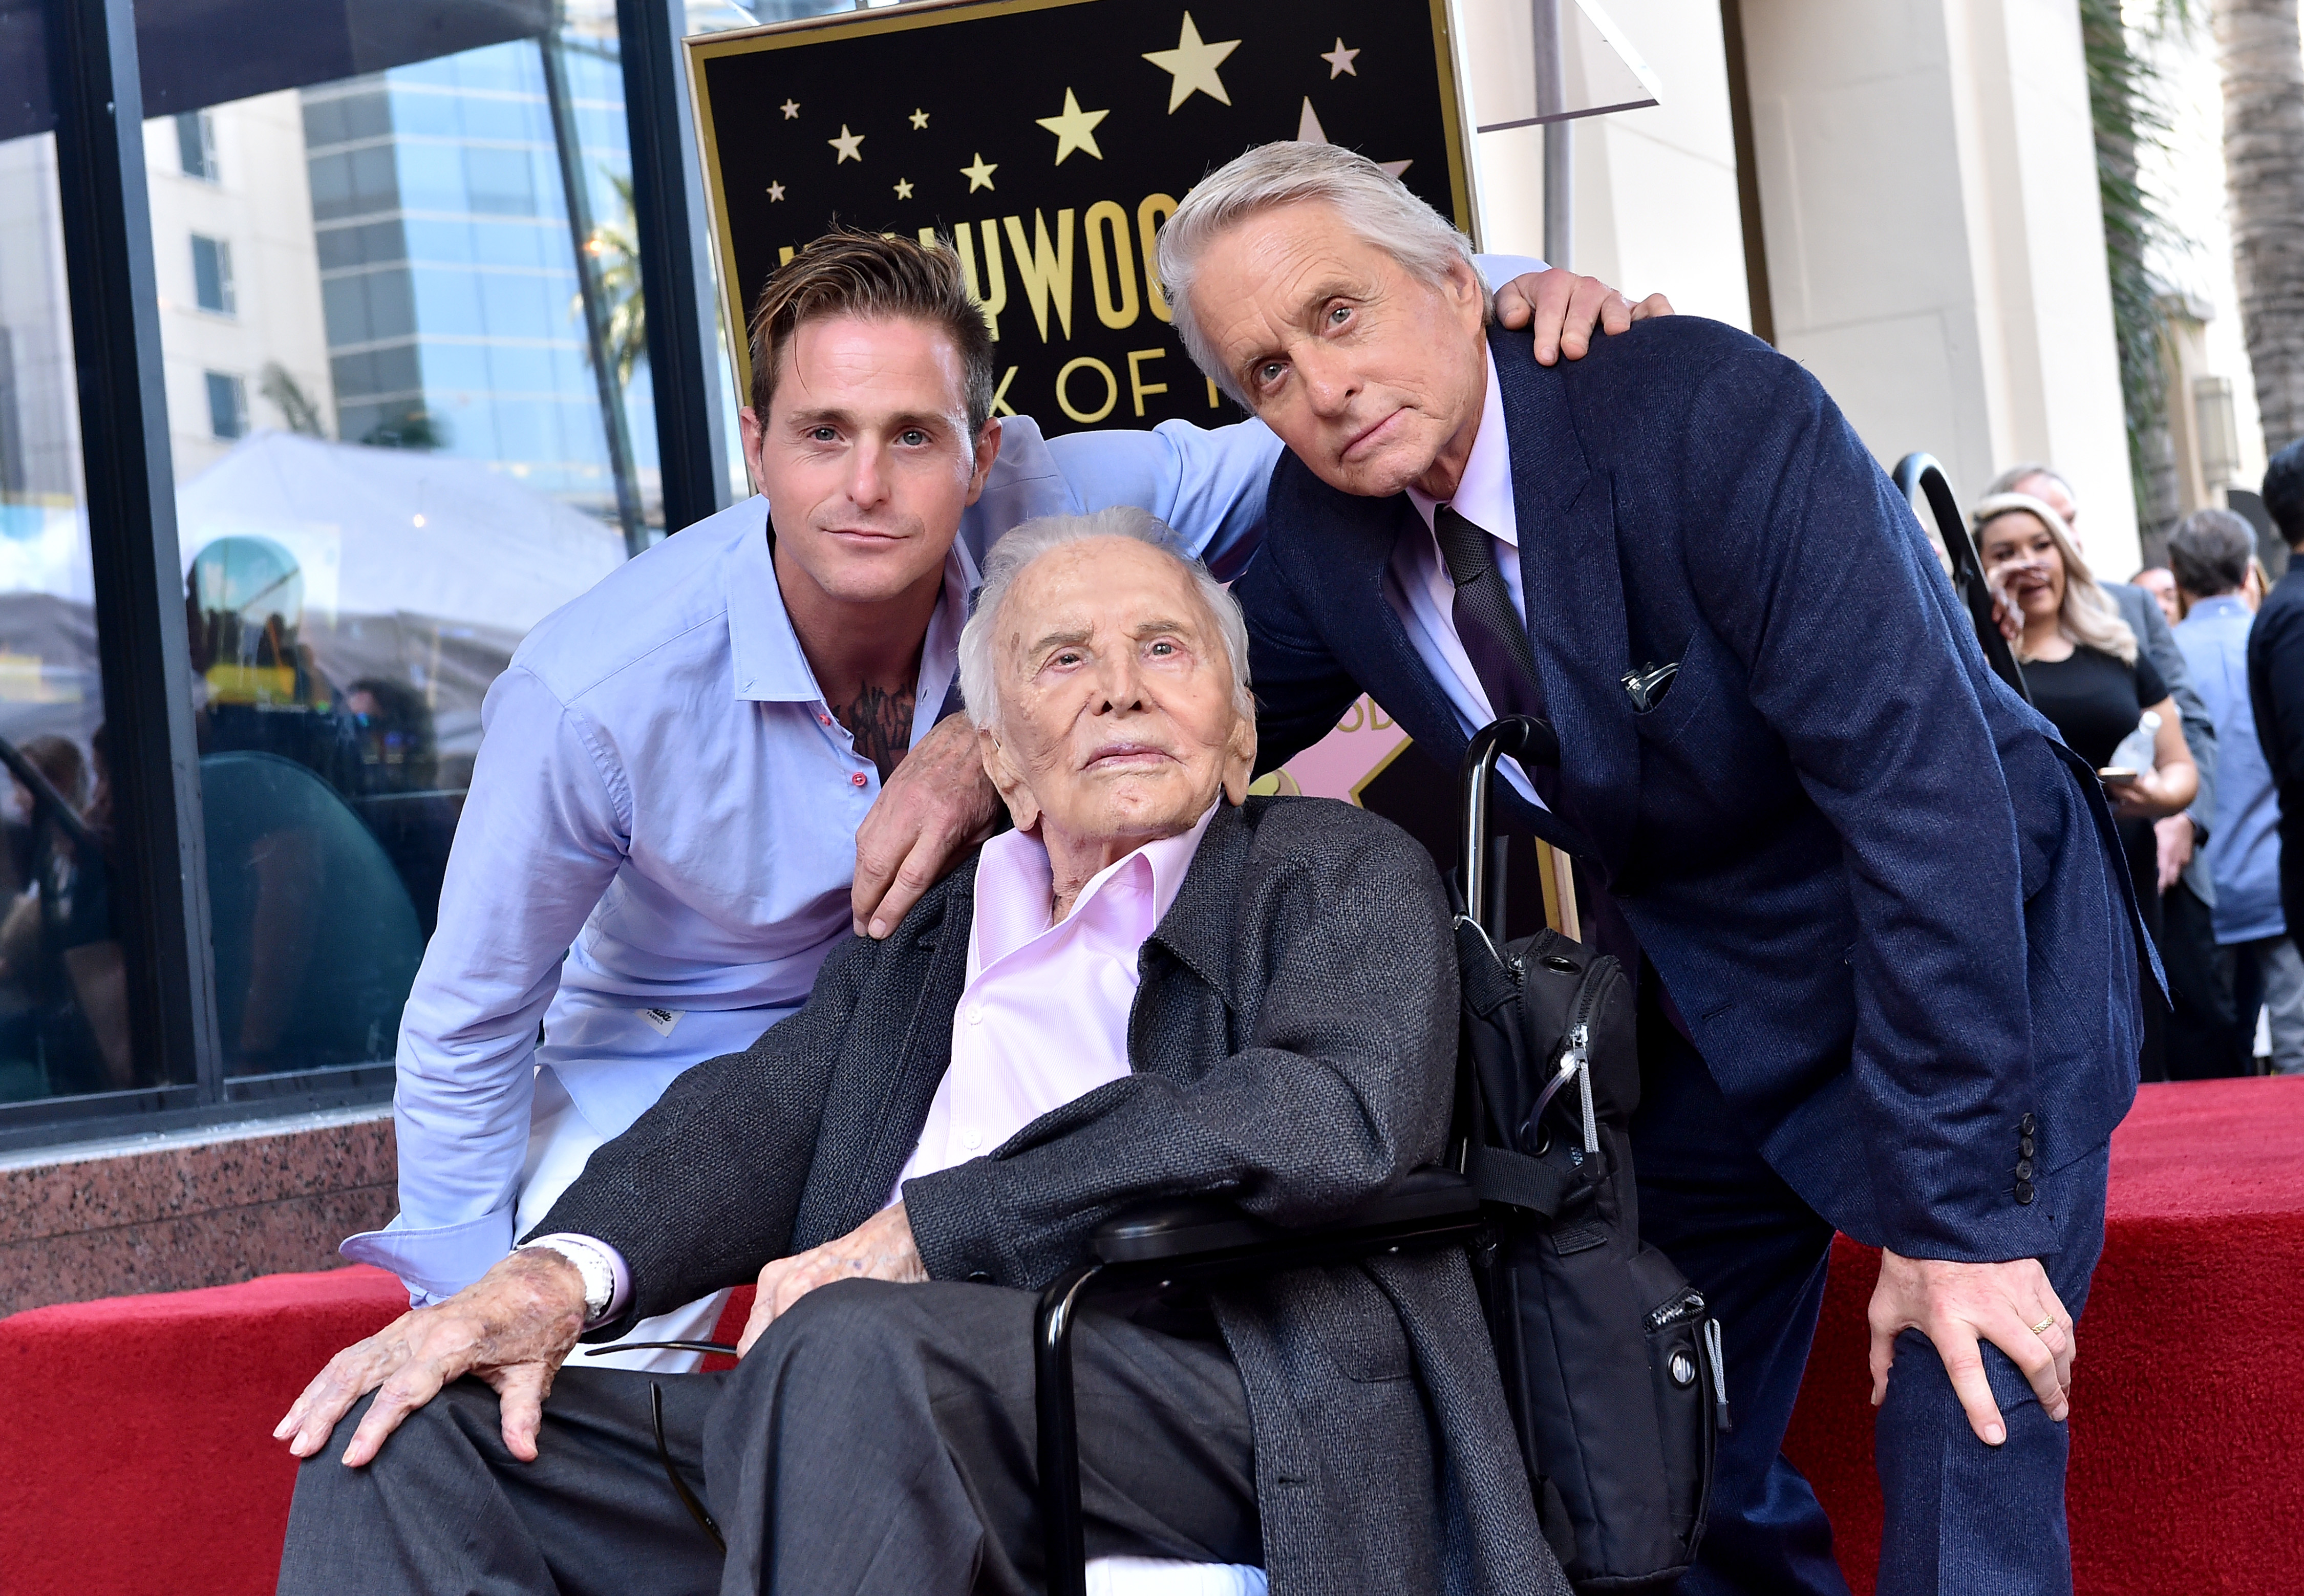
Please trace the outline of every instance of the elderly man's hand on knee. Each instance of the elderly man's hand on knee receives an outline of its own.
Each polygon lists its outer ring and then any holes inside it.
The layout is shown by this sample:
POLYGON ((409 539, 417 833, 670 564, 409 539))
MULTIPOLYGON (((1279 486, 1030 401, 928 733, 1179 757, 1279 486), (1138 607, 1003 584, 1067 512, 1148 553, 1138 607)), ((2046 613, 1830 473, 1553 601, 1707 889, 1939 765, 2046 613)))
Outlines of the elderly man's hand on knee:
POLYGON ((767 1265, 759 1273, 754 1306, 739 1344, 739 1356, 747 1355, 764 1331, 802 1297, 817 1287, 839 1279, 865 1278, 901 1283, 920 1283, 929 1278, 918 1252, 903 1203, 898 1201, 842 1237, 767 1265))
POLYGON ((302 1393, 272 1433, 300 1458, 312 1456, 326 1445, 336 1424, 368 1391, 379 1393, 343 1455, 347 1467, 367 1464, 405 1416, 428 1403, 447 1384, 467 1374, 478 1375, 496 1390, 501 1400, 503 1439, 508 1450, 521 1460, 533 1461, 543 1400, 583 1327, 587 1311, 584 1277, 566 1258, 543 1249, 509 1254, 473 1285, 436 1304, 410 1312, 380 1332, 340 1352, 302 1393))

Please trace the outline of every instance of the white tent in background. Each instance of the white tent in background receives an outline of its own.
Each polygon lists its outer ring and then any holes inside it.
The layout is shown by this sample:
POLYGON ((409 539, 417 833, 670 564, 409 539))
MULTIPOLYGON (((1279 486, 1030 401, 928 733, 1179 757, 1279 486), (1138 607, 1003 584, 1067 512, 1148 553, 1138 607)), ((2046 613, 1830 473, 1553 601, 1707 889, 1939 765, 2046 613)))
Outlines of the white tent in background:
POLYGON ((178 490, 179 541, 185 570, 208 544, 230 535, 269 539, 293 555, 305 580, 301 636, 323 675, 341 691, 366 676, 407 681, 426 693, 444 756, 470 755, 479 744, 480 700, 527 630, 589 587, 626 558, 623 539, 614 529, 485 464, 442 454, 326 442, 281 431, 253 435, 178 490))
POLYGON ((423 616, 522 634, 552 610, 586 590, 626 557, 619 531, 529 487, 507 471, 445 454, 328 442, 269 430, 248 437, 178 491, 179 542, 185 570, 206 544, 229 534, 267 537, 286 548, 303 567, 307 617, 323 626, 345 615, 423 616))

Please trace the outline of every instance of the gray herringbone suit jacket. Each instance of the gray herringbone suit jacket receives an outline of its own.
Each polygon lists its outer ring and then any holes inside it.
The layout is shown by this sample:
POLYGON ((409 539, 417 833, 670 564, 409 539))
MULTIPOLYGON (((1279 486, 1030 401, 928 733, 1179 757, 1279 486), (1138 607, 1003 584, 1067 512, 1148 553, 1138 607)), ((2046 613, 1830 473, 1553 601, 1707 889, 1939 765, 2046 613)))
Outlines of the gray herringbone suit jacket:
MULTIPOLYGON (((1258 799, 1215 816, 1170 912, 1144 948, 1129 1033, 1132 1072, 1040 1118, 990 1155, 905 1184, 902 1196, 930 1276, 1036 1291, 1083 1255, 1091 1228, 1132 1201, 1177 1193, 1224 1193, 1267 1219, 1309 1225, 1338 1214, 1442 1151, 1451 1103, 1459 1008, 1447 913, 1428 859, 1406 836, 1378 818, 1328 800, 1258 799)), ((1217 1294, 1213 1303, 1249 1401, 1266 1563, 1274 1596, 1440 1592, 1483 1596, 1568 1591, 1539 1534, 1466 1260, 1451 1252, 1298 1271, 1217 1294)), ((913 1149, 948 1061, 952 1016, 963 986, 976 866, 972 859, 931 892, 886 941, 854 940, 830 958, 803 1011, 767 1031, 751 1050, 695 1066, 627 1133, 600 1150, 538 1229, 597 1235, 620 1248, 632 1273, 630 1312, 595 1338, 720 1287, 750 1281, 767 1261, 845 1234, 877 1210, 913 1149)))

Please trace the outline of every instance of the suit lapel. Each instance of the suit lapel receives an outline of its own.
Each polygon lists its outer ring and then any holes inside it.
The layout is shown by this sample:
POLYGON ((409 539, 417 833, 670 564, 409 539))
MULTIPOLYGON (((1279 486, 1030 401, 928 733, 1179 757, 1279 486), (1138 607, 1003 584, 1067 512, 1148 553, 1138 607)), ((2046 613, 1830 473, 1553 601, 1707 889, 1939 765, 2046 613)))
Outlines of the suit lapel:
POLYGON ((1618 676, 1631 666, 1611 481, 1588 466, 1566 403, 1563 373, 1537 365, 1524 335, 1496 328, 1490 336, 1504 401, 1527 622, 1549 716, 1561 737, 1563 797, 1574 820, 1590 834, 1604 862, 1624 861, 1637 809, 1639 740, 1618 676))
POLYGON ((871 1046, 843 1049, 828 1086, 815 1158, 795 1226, 796 1250, 843 1235, 882 1208, 915 1148, 936 1092, 949 1067, 953 1014, 964 985, 977 861, 971 856, 940 886, 941 918, 898 930, 913 940, 911 949, 895 949, 859 1003, 876 1001, 885 981, 919 981, 919 996, 894 1055, 871 1046))
POLYGON ((1404 495, 1383 500, 1354 497, 1326 487, 1304 471, 1305 481, 1326 501, 1326 522, 1301 550, 1308 559, 1295 590, 1309 600, 1330 649, 1414 740, 1430 748, 1461 750, 1464 743, 1453 709, 1414 649, 1399 615, 1385 595, 1385 577, 1400 538, 1411 533, 1425 535, 1424 523, 1404 495))

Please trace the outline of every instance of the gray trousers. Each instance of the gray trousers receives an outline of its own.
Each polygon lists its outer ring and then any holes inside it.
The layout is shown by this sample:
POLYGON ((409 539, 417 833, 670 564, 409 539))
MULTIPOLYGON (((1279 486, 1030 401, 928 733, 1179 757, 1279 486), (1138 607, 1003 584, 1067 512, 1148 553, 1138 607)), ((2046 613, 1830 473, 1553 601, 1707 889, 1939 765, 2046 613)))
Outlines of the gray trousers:
MULTIPOLYGON (((496 1393, 474 1379, 459 1381, 407 1420, 365 1469, 345 1469, 338 1460, 368 1403, 348 1413, 321 1453, 301 1464, 278 1587, 282 1596, 457 1592, 485 1596, 627 1596, 681 1592, 1025 1596, 1044 1583, 1036 1486, 1030 1294, 975 1284, 892 1285, 859 1279, 820 1287, 779 1320, 733 1372, 656 1376, 570 1364, 546 1401, 537 1462, 521 1464, 503 1448, 496 1393), (674 1496, 657 1458, 650 1413, 650 1386, 662 1387, 667 1449, 729 1541, 725 1559, 674 1496)), ((1074 1337, 1089 1556, 1133 1555, 1248 1564, 1262 1562, 1248 1413, 1239 1375, 1205 1314, 1152 1302, 1082 1316, 1074 1337)))

